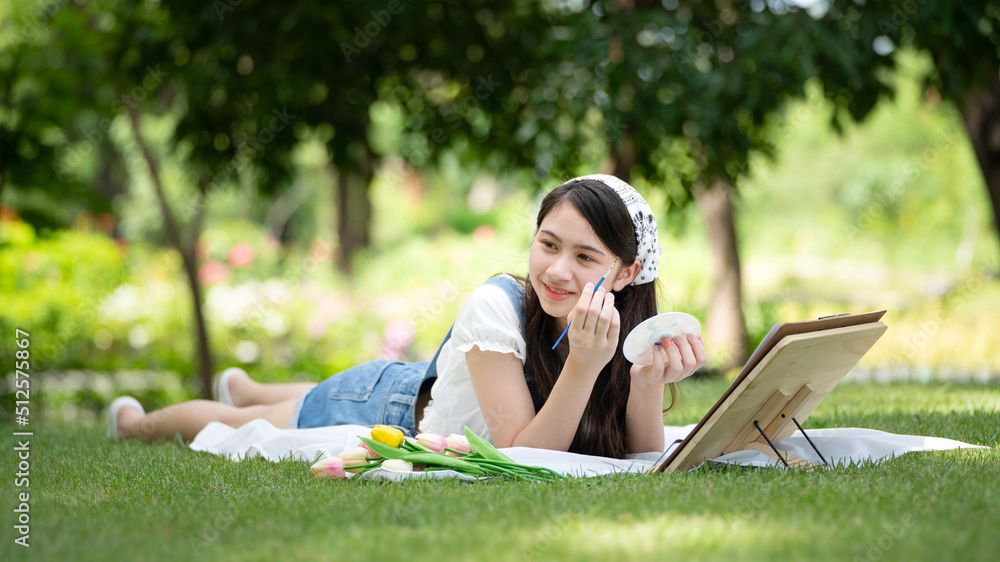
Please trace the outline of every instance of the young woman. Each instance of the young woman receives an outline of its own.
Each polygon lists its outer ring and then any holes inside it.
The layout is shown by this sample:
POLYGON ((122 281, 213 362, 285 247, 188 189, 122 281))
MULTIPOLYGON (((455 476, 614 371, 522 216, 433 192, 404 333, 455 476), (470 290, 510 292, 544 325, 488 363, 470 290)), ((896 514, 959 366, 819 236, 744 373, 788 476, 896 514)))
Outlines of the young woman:
POLYGON ((226 370, 216 386, 221 402, 193 400, 146 414, 133 398, 120 398, 111 406, 109 438, 170 439, 178 432, 189 441, 212 420, 236 427, 259 417, 279 427, 300 428, 342 424, 393 425, 407 432, 461 433, 466 425, 499 447, 528 446, 614 457, 664 449, 663 417, 665 384, 676 398, 675 383, 692 374, 707 361, 702 338, 693 336, 666 337, 654 349, 652 366, 630 365, 621 352, 624 337, 639 323, 657 313, 655 282, 660 248, 654 216, 646 201, 629 185, 613 176, 595 175, 572 179, 546 195, 537 217, 537 230, 529 252, 528 278, 522 281, 507 275, 496 276, 471 292, 432 362, 371 361, 333 376, 322 383, 260 384, 238 369, 226 370), (593 290, 610 266, 611 271, 600 288, 593 290), (567 335, 554 346, 568 323, 567 335))

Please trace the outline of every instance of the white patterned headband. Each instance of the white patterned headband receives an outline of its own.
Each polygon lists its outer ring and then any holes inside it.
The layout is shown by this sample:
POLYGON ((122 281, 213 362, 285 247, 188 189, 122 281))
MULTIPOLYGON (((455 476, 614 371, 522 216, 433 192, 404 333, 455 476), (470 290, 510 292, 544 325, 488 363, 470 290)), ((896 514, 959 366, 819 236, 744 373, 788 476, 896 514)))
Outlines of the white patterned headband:
POLYGON ((568 183, 590 180, 596 181, 609 187, 617 193, 624 203, 632 220, 637 240, 637 259, 641 264, 641 270, 630 285, 639 285, 654 281, 658 275, 658 260, 663 251, 658 241, 657 227, 654 215, 650 207, 643 197, 630 185, 616 177, 603 174, 596 174, 571 179, 568 183))

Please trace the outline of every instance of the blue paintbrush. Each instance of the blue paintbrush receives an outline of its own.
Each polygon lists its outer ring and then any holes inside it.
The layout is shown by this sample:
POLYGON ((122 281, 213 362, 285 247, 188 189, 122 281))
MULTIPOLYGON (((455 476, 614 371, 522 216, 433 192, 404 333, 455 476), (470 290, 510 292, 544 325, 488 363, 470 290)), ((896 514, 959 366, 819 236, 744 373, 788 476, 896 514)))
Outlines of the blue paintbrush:
MULTIPOLYGON (((618 258, 616 257, 605 273, 600 279, 596 285, 594 289, 594 294, 598 290, 603 282, 610 273, 618 258)), ((564 330, 555 343, 552 347, 553 351, 558 345, 565 336, 572 323, 573 322, 569 322, 564 330)))

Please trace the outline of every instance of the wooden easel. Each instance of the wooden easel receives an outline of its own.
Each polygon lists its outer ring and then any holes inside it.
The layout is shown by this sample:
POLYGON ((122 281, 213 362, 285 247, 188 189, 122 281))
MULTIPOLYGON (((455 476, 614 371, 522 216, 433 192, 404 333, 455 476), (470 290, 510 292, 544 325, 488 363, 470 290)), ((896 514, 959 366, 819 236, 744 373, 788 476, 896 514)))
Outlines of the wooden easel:
POLYGON ((775 326, 758 348, 739 376, 687 437, 669 455, 657 471, 687 470, 709 459, 739 450, 758 450, 791 468, 810 464, 804 460, 780 451, 774 445, 775 441, 790 436, 854 366, 886 330, 888 326, 878 321, 884 311, 775 326))

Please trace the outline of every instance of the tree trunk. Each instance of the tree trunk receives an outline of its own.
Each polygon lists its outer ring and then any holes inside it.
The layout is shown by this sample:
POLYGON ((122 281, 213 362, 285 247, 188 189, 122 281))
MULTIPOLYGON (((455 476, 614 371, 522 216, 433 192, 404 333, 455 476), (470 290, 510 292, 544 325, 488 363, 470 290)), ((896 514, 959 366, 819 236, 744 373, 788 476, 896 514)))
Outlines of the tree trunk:
POLYGON ((960 106, 962 116, 983 175, 992 206, 994 231, 1000 237, 1000 79, 994 70, 992 80, 988 85, 979 87, 969 92, 960 106))
POLYGON ((358 251, 368 246, 370 242, 370 226, 372 214, 372 206, 370 198, 370 187, 374 170, 374 156, 366 146, 356 145, 349 149, 351 156, 350 163, 339 167, 339 174, 337 200, 337 233, 340 249, 340 258, 336 263, 340 270, 349 276, 353 273, 354 259, 358 251))
POLYGON ((213 364, 207 329, 202 307, 202 296, 194 245, 199 231, 204 202, 199 200, 191 226, 192 233, 188 244, 185 244, 162 186, 157 164, 140 130, 138 112, 132 105, 126 104, 137 144, 148 167, 161 211, 168 239, 181 255, 184 269, 192 296, 194 317, 196 326, 196 344, 198 351, 198 373, 201 385, 201 398, 212 399, 213 364))
POLYGON ((194 317, 196 325, 196 342, 198 353, 199 378, 201 385, 201 397, 209 400, 213 398, 212 394, 213 362, 208 332, 202 305, 203 301, 201 284, 198 275, 198 268, 193 245, 181 251, 183 258, 184 269, 188 282, 192 297, 194 317))
POLYGON ((370 241, 369 227, 372 211, 369 191, 371 176, 348 172, 340 175, 339 187, 337 195, 338 206, 337 213, 337 232, 340 248, 340 259, 337 264, 341 271, 348 275, 353 274, 354 259, 358 251, 367 247, 370 241))
POLYGON ((711 260, 713 275, 715 279, 708 311, 706 342, 711 348, 710 361, 724 372, 741 366, 747 357, 747 333, 742 308, 741 271, 734 221, 734 210, 731 198, 732 187, 721 181, 707 189, 695 190, 695 197, 706 221, 711 245, 711 260))
POLYGON ((630 177, 631 171, 636 162, 636 153, 634 145, 634 131, 637 127, 635 123, 630 120, 624 130, 615 130, 615 127, 611 124, 606 125, 607 129, 606 133, 611 143, 612 175, 626 182, 630 182, 630 177))

